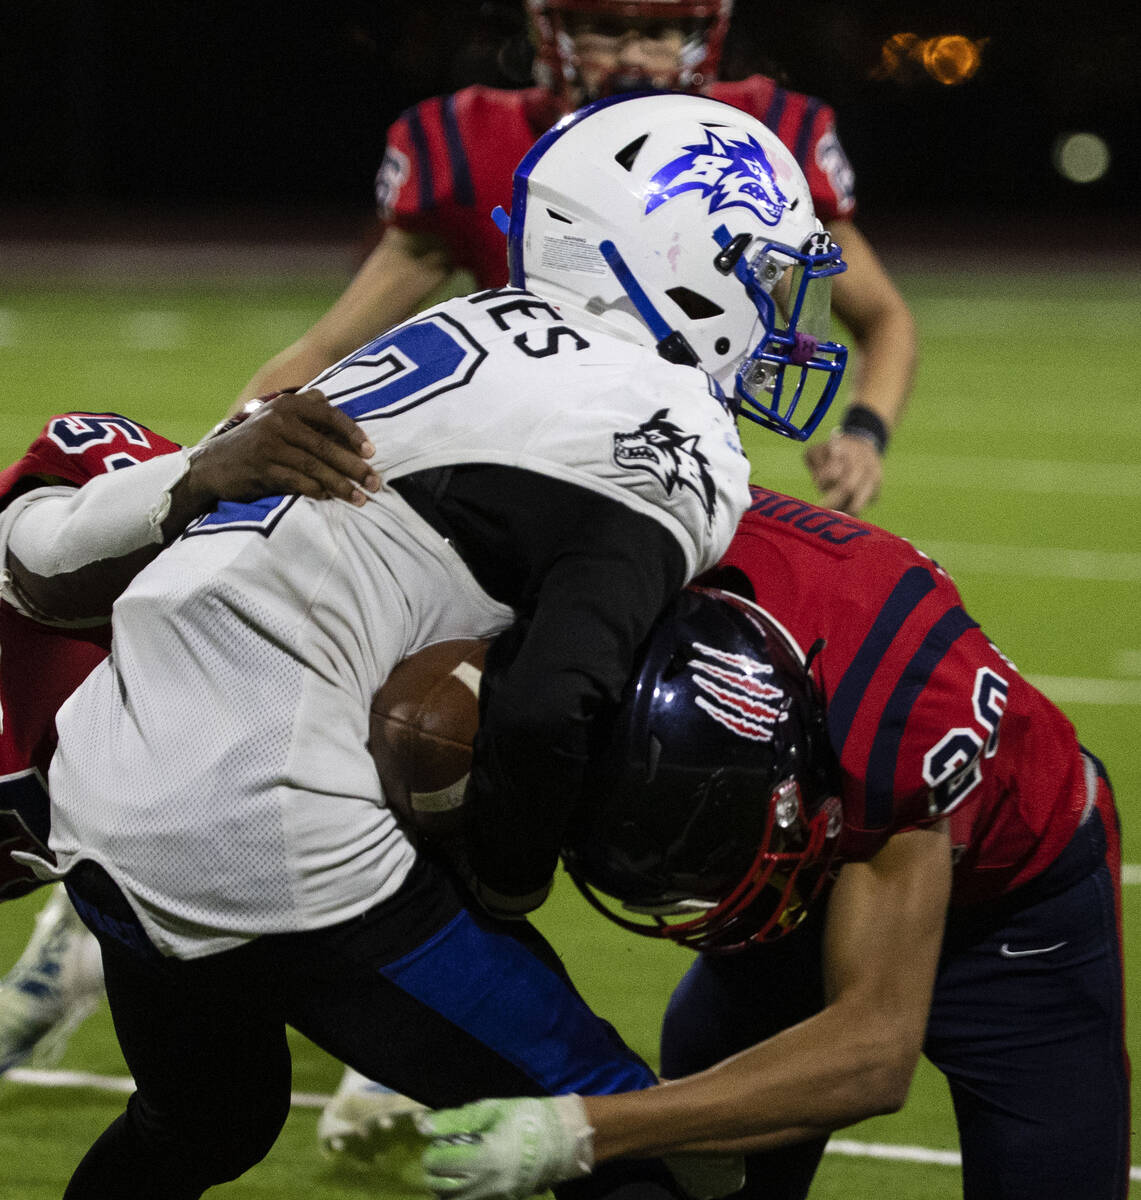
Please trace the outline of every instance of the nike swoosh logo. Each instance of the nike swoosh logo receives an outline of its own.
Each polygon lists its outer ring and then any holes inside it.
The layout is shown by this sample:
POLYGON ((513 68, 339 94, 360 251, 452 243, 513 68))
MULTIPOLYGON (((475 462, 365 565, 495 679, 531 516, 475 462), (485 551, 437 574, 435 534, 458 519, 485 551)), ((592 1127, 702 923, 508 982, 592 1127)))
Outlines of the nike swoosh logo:
POLYGON ((1009 944, 1005 943, 1000 947, 1000 954, 1006 958, 1016 958, 1028 956, 1045 954, 1058 949, 1066 945, 1067 941, 1063 941, 1051 946, 1020 950, 1014 950, 1010 949, 1009 944))

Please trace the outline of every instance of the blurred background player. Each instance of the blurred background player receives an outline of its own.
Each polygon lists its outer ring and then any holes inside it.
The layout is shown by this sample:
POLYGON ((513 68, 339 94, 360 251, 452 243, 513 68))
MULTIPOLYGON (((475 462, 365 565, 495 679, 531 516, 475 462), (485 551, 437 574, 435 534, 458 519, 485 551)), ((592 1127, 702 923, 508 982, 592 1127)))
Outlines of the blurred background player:
MULTIPOLYGON (((378 485, 360 451, 368 447, 358 426, 318 395, 281 396, 189 451, 138 424, 113 413, 70 413, 52 417, 21 459, 0 473, 0 841, 0 902, 43 886, 30 871, 11 858, 11 850, 46 851, 49 816, 45 781, 55 744, 55 715, 60 705, 108 651, 110 604, 127 581, 192 519, 222 500, 253 499, 282 491, 363 500, 362 489, 378 485), (30 561, 50 584, 33 599, 22 584, 30 561)), ((104 994, 98 944, 79 919, 59 884, 37 917, 32 939, 0 984, 0 1074, 32 1058, 40 1066, 60 1056, 70 1035, 104 994)))
POLYGON ((380 242, 334 305, 298 340, 259 369, 241 394, 243 398, 286 386, 298 386, 381 331, 415 313, 455 270, 471 272, 478 287, 502 286, 508 276, 503 241, 488 216, 496 205, 510 210, 511 173, 537 136, 581 102, 615 92, 653 88, 696 89, 741 109, 768 125, 795 155, 808 180, 816 213, 842 248, 849 270, 834 286, 833 307, 859 353, 849 408, 834 435, 809 448, 805 458, 825 505, 857 514, 877 496, 882 480, 882 452, 904 409, 916 367, 916 332, 910 312, 866 238, 854 224, 853 174, 836 134, 832 109, 820 100, 787 89, 760 73, 732 83, 716 79, 733 0, 527 0, 534 46, 534 88, 512 90, 475 86, 420 102, 394 122, 377 180, 377 198, 385 228, 380 242))
MULTIPOLYGON (((789 497, 758 488, 727 555, 706 581, 733 590, 687 593, 656 629, 595 771, 589 809, 567 844, 571 875, 630 907, 598 901, 619 923, 702 951, 672 996, 663 1027, 661 1069, 669 1086, 585 1107, 600 1157, 710 1147, 751 1153, 744 1196, 764 1200, 805 1197, 831 1130, 902 1106, 921 1051, 946 1075, 954 1101, 968 1200, 1124 1200, 1129 1184, 1129 1067, 1124 1038, 1119 821, 1107 775, 1061 711, 1027 681, 969 617, 947 573, 900 537, 789 497)), ((466 1200, 550 1182, 535 1166, 550 1131, 534 1108, 525 1115, 537 1133, 529 1160, 512 1173, 513 1102, 435 1118, 438 1132, 481 1132, 482 1143, 429 1150, 430 1183, 440 1194, 466 1200)))

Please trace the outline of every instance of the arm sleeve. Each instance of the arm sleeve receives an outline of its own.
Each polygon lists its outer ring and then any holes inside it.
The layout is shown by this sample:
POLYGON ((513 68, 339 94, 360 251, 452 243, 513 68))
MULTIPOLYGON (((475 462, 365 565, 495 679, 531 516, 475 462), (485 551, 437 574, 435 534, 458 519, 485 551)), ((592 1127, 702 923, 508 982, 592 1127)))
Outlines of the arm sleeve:
MULTIPOLYGON (((452 102, 450 97, 435 97, 421 102, 405 111, 389 128, 384 156, 375 181, 377 209, 382 221, 412 233, 427 232, 446 238, 460 215, 456 211, 457 200, 453 159, 456 151, 450 151, 447 124, 443 115, 452 102)), ((453 130, 452 145, 459 137, 453 130)))
POLYGON ((99 561, 122 558, 148 545, 159 545, 163 542, 162 525, 170 506, 170 491, 186 471, 191 451, 183 450, 93 478, 80 488, 41 487, 17 497, 0 515, 0 551, 4 565, 4 596, 29 617, 43 619, 30 602, 16 593, 7 565, 11 555, 30 573, 45 579, 67 575, 99 561))
POLYGON ((481 721, 475 744, 468 803, 471 865, 490 908, 525 912, 543 900, 556 866, 566 824, 581 794, 594 721, 617 701, 632 670, 635 655, 660 611, 685 582, 684 556, 674 537, 661 524, 616 502, 593 497, 577 529, 552 555, 527 617, 500 638, 489 653, 481 696, 481 721))

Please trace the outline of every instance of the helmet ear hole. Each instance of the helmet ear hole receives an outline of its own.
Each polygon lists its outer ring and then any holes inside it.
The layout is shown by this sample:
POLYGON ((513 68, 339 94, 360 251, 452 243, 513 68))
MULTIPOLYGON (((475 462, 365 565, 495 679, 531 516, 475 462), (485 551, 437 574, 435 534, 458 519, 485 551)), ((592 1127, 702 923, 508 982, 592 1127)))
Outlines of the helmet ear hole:
POLYGON ((724 309, 705 296, 684 286, 667 289, 666 293, 690 320, 701 320, 723 315, 724 309))

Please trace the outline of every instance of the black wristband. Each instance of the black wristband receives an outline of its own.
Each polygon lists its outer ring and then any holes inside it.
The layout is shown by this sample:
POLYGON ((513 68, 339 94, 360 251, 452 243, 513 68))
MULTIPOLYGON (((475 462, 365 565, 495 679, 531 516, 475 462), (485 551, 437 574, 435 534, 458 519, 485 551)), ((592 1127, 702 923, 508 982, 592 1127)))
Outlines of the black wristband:
POLYGON ((865 438, 873 443, 881 456, 886 450, 890 435, 886 424, 880 416, 868 407, 860 405, 852 405, 847 409, 840 426, 843 433, 865 438))

